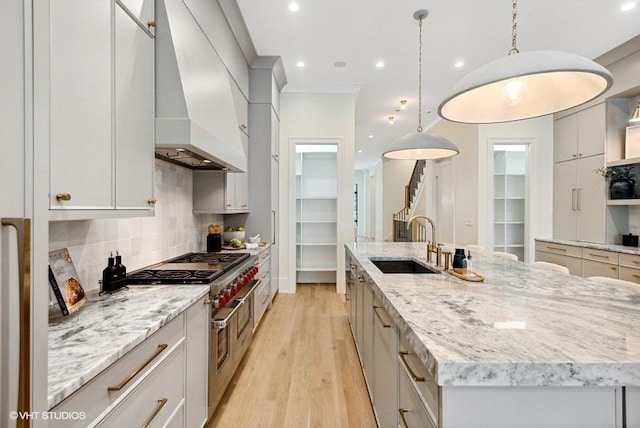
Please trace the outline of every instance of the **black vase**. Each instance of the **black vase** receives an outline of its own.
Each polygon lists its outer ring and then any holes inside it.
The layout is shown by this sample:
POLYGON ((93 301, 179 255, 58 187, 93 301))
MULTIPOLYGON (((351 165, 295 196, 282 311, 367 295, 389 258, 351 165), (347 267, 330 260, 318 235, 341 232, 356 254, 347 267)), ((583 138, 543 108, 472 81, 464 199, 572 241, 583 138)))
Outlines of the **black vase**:
POLYGON ((455 249, 455 253, 453 258, 452 265, 453 268, 461 268, 465 267, 465 254, 464 249, 455 249))
POLYGON ((634 190, 635 180, 631 179, 615 179, 610 182, 610 199, 632 199, 634 195, 634 190))

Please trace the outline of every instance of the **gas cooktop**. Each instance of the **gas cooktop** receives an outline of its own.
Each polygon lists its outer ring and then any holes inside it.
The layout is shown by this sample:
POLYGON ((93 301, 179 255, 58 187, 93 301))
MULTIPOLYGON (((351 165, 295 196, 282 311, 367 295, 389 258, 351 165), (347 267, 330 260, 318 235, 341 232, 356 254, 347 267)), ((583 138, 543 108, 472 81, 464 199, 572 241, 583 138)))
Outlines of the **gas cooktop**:
POLYGON ((247 253, 190 253, 129 273, 125 280, 127 285, 148 284, 209 284, 226 272, 232 269, 244 260, 251 256, 247 253))

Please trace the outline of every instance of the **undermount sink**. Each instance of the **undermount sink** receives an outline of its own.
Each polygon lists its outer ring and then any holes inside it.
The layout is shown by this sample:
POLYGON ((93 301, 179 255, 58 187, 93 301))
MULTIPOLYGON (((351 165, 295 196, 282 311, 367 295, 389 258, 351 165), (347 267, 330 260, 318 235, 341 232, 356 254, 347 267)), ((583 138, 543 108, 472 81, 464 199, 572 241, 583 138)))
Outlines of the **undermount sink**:
POLYGON ((370 257, 369 260, 382 272, 386 274, 440 274, 440 271, 411 258, 398 258, 376 257, 370 257))

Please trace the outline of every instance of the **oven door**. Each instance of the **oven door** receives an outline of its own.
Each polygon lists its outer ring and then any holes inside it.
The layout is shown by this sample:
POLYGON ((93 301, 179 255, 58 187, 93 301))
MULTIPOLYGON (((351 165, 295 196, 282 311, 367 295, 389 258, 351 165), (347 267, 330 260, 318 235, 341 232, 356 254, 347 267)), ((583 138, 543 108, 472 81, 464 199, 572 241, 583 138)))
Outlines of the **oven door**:
POLYGON ((253 280, 238 293, 236 297, 242 304, 238 309, 236 316, 237 320, 237 328, 235 333, 233 355, 237 365, 244 355, 252 340, 254 324, 254 301, 255 291, 261 282, 261 280, 253 280))
POLYGON ((211 417, 225 390, 235 370, 233 358, 234 335, 237 328, 237 319, 236 314, 242 303, 238 301, 232 301, 224 307, 220 309, 214 314, 211 322, 210 339, 209 366, 209 417, 211 417))

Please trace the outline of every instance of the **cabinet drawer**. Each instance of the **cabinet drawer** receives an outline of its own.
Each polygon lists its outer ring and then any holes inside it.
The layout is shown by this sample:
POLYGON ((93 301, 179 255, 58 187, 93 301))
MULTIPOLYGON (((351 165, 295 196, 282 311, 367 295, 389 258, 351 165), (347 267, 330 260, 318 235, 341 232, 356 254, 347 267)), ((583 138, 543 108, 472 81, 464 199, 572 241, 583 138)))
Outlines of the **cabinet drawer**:
POLYGON ((87 417, 83 420, 78 420, 76 425, 69 420, 50 420, 48 426, 52 428, 59 427, 85 427, 87 421, 92 421, 120 398, 123 394, 127 394, 136 382, 147 374, 156 363, 167 358, 168 353, 178 342, 184 338, 184 315, 181 314, 126 354, 51 410, 58 412, 84 412, 87 417), (120 384, 138 370, 142 370, 118 391, 109 391, 108 388, 120 384))
POLYGON ((582 264, 582 276, 586 278, 594 276, 600 276, 612 278, 618 278, 618 266, 613 264, 600 262, 591 260, 583 259, 582 264))
POLYGON ((618 265, 618 253, 610 251, 593 249, 589 248, 583 248, 583 259, 588 260, 592 260, 600 262, 614 264, 618 265))
POLYGON ((640 255, 637 255, 621 253, 619 255, 619 264, 620 266, 624 266, 636 268, 640 269, 640 255))
POLYGON ((408 375, 405 370, 401 367, 399 375, 399 406, 398 413, 399 422, 398 426, 404 428, 438 428, 432 419, 427 410, 424 406, 417 392, 414 388, 408 375))
POLYGON ((184 341, 173 349, 168 357, 127 395, 97 426, 102 427, 109 427, 142 426, 151 421, 150 427, 161 427, 173 417, 179 407, 184 406, 184 368, 185 362, 184 341))
POLYGON ((263 261, 260 261, 260 263, 258 266, 259 270, 257 276, 260 279, 264 280, 269 277, 270 269, 270 261, 267 257, 267 259, 263 261))
POLYGON ((580 258, 582 257, 583 249, 580 247, 568 245, 544 242, 539 242, 539 240, 536 244, 536 251, 542 251, 547 252, 580 258))
POLYGON ((640 284, 640 269, 636 269, 623 266, 619 266, 619 279, 636 283, 640 284))
POLYGON ((582 259, 575 257, 567 256, 559 254, 546 252, 542 251, 536 251, 536 255, 535 257, 536 261, 541 261, 561 265, 567 267, 572 275, 582 276, 582 259))
POLYGON ((420 395, 430 413, 436 421, 439 417, 438 411, 439 407, 439 395, 438 386, 434 378, 417 356, 409 344, 404 337, 402 337, 400 347, 400 352, 398 356, 400 367, 400 372, 405 372, 420 395))

